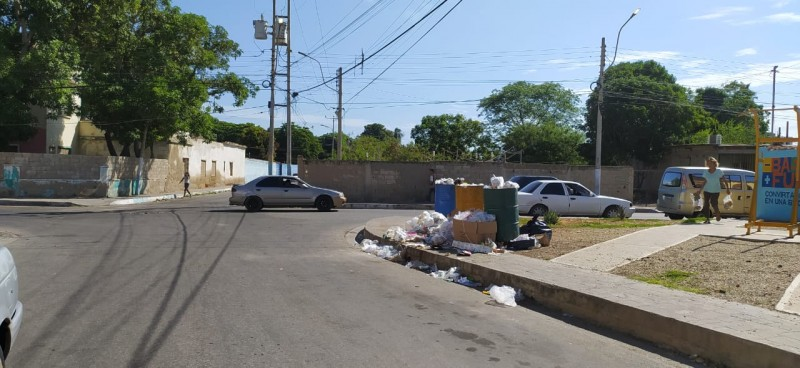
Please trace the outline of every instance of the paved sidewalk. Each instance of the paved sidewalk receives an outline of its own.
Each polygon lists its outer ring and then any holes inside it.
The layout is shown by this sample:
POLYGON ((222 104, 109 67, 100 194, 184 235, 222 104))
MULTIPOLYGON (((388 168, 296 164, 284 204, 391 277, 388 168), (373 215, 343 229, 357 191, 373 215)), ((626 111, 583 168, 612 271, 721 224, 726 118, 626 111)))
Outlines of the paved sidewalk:
MULTIPOLYGON (((136 204, 181 198, 183 193, 173 193, 169 194, 129 197, 105 198, 0 198, 0 206, 32 206, 55 207, 98 207, 136 204)), ((209 188, 201 190, 196 190, 192 193, 196 196, 201 195, 221 193, 230 191, 230 187, 223 187, 219 188, 209 188)))
MULTIPOLYGON (((406 247, 406 258, 437 265, 439 269, 458 267, 460 272, 484 284, 508 285, 521 290, 542 305, 602 326, 621 332, 691 355, 696 355, 728 366, 745 367, 800 367, 800 316, 718 299, 708 296, 684 292, 632 280, 597 270, 622 261, 619 257, 607 257, 607 252, 600 250, 586 251, 582 258, 590 260, 593 253, 601 259, 603 266, 582 268, 562 263, 506 254, 498 255, 476 254, 470 257, 457 257, 450 253, 406 247)), ((701 225, 681 225, 693 229, 689 233, 665 230, 663 235, 653 230, 642 237, 629 236, 615 246, 610 242, 604 246, 614 246, 619 251, 627 252, 629 257, 640 257, 645 253, 657 251, 657 247, 648 245, 668 232, 670 240, 665 238, 663 244, 699 234, 736 237, 744 235, 743 221, 727 220, 719 224, 701 225)), ((365 225, 366 237, 380 237, 390 226, 402 226, 408 219, 404 217, 389 217, 372 220, 365 225)), ((787 233, 770 231, 744 238, 785 238, 787 233)))

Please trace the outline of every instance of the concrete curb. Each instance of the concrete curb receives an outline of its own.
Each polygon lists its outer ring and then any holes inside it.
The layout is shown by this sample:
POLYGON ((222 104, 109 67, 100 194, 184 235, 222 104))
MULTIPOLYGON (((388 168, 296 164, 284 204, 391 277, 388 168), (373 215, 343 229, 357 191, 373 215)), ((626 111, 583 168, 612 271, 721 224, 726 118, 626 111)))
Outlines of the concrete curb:
POLYGON ((156 196, 146 197, 141 197, 125 199, 120 200, 116 200, 110 203, 110 205, 124 205, 144 203, 153 202, 161 200, 175 199, 178 196, 174 194, 167 195, 156 196))
MULTIPOLYGON (((795 325, 799 322, 793 317, 751 306, 717 300, 710 297, 695 295, 645 284, 618 276, 596 271, 585 270, 541 260, 524 260, 533 267, 510 273, 493 266, 516 260, 494 256, 458 258, 446 253, 405 246, 405 258, 435 265, 440 269, 454 267, 483 284, 508 285, 521 290, 527 296, 531 296, 541 305, 616 331, 621 332, 688 355, 697 355, 728 366, 747 367, 779 367, 800 366, 800 349, 785 344, 793 339, 769 341, 754 330, 767 329, 769 325, 795 325), (704 313, 694 313, 691 308, 698 305, 710 311, 713 321, 704 321, 704 313), (581 285, 587 280, 598 280, 595 285, 581 285), (553 274, 561 274, 562 279, 553 279, 553 274), (650 300, 640 297, 650 294, 650 300), (663 296, 663 300, 651 301, 663 296)), ((372 234, 365 225, 364 238, 379 239, 380 235, 372 234)))
POLYGON ((0 199, 0 206, 33 206, 56 207, 70 207, 74 206, 79 207, 83 207, 83 206, 72 202, 58 201, 45 201, 23 200, 4 200, 0 199))

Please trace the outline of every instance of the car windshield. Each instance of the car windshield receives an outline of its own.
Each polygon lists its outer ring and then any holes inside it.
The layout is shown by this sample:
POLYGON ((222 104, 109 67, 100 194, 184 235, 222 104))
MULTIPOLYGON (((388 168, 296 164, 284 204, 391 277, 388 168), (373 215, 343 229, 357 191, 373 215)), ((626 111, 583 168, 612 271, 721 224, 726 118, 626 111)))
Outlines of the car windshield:
POLYGON ((531 193, 537 189, 542 183, 543 182, 538 181, 534 181, 518 190, 521 192, 531 193))

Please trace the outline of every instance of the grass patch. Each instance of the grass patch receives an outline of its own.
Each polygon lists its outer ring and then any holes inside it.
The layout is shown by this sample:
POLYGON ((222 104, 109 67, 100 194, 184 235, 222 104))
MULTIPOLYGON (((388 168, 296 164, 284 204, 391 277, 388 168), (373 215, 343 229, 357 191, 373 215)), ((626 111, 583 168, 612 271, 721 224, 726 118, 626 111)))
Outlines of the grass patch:
POLYGON ((700 294, 707 294, 704 290, 699 288, 683 285, 683 283, 691 278, 695 273, 677 270, 669 270, 654 277, 634 276, 631 277, 632 279, 652 284, 660 285, 665 287, 700 294))
MULTIPOLYGON (((629 219, 607 218, 565 218, 561 217, 557 224, 547 224, 555 229, 584 228, 609 229, 622 228, 645 228, 670 225, 678 223, 678 221, 657 220, 649 219, 629 219)), ((520 225, 523 225, 530 221, 531 217, 520 217, 520 225)))
POLYGON ((680 223, 685 224, 695 224, 702 223, 705 221, 705 217, 703 216, 700 216, 696 217, 692 217, 686 218, 680 223))

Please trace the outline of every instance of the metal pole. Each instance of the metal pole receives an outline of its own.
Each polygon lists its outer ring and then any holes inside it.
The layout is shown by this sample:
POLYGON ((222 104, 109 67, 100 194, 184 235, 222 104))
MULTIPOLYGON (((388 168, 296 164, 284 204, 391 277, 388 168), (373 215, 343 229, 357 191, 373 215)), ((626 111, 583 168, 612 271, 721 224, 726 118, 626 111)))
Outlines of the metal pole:
POLYGON ((342 82, 342 69, 340 66, 337 70, 338 94, 338 101, 337 116, 338 120, 337 155, 337 160, 342 160, 342 140, 343 136, 342 127, 342 93, 343 89, 342 82))
POLYGON ((272 40, 271 53, 270 84, 270 89, 271 91, 269 105, 269 121, 270 125, 269 128, 268 159, 268 174, 273 176, 274 156, 274 149, 275 137, 274 133, 275 113, 275 90, 276 68, 276 46, 275 37, 277 33, 276 24, 277 24, 276 7, 276 0, 273 0, 272 40))
POLYGON ((604 88, 605 50, 606 52, 605 38, 603 37, 601 41, 601 59, 598 86, 597 118, 596 125, 596 142, 595 165, 595 194, 601 194, 601 158, 602 136, 602 108, 604 88))
POLYGON ((290 18, 291 0, 287 0, 287 6, 286 29, 287 29, 286 38, 287 43, 286 50, 287 55, 286 57, 287 67, 286 71, 287 85, 286 103, 287 115, 287 168, 288 175, 292 175, 292 132, 291 109, 291 92, 290 83, 291 79, 290 75, 291 63, 291 38, 290 25, 291 23, 290 18))
MULTIPOLYGON (((773 76, 772 95, 772 101, 771 122, 771 131, 774 135, 775 112, 775 86, 777 70, 778 66, 776 66, 778 65, 774 66, 772 72, 773 76)), ((787 131, 787 137, 788 135, 788 129, 787 131)))

